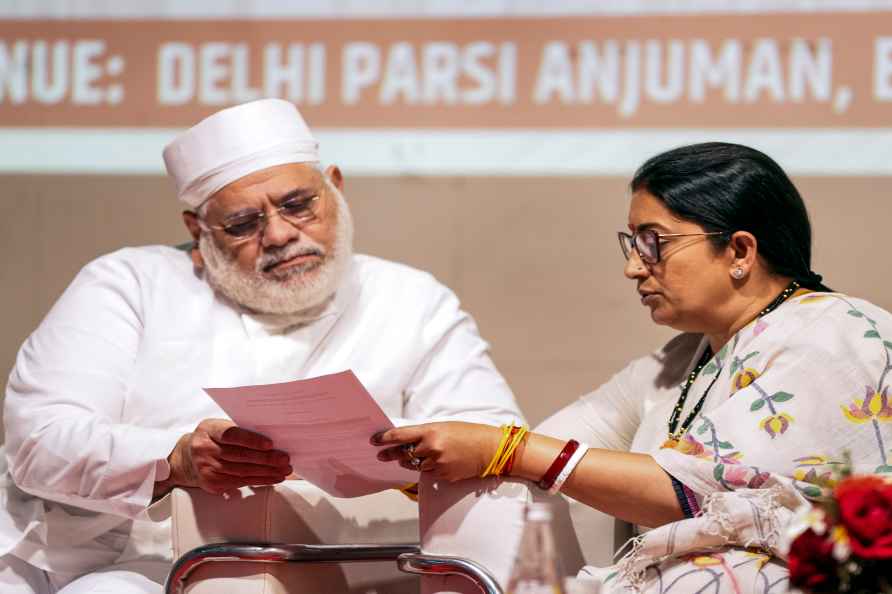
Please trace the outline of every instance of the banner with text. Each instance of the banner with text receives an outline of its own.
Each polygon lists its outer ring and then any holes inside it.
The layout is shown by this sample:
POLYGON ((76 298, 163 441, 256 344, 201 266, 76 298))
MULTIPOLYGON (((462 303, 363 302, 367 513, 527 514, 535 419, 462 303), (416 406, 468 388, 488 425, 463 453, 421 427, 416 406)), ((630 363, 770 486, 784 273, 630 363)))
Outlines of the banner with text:
POLYGON ((186 127, 222 107, 262 97, 281 97, 297 104, 314 129, 459 131, 466 129, 495 131, 532 130, 598 131, 698 129, 839 130, 888 129, 892 123, 892 19, 869 13, 821 13, 603 16, 520 18, 249 20, 0 20, 0 126, 7 128, 169 129, 186 127))

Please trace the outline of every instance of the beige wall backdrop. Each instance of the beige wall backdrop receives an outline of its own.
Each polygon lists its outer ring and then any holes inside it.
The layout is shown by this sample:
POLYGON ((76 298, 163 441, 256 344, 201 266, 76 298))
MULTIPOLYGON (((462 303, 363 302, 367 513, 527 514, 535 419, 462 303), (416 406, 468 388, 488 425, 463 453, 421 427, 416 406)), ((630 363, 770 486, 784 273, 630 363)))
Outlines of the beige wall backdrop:
POLYGON ((455 290, 492 345, 494 357, 533 423, 606 380, 630 360, 660 346, 673 332, 653 325, 631 282, 624 278, 615 232, 626 226, 627 178, 644 159, 670 147, 707 140, 737 141, 765 151, 793 173, 811 211, 815 231, 814 266, 831 286, 892 309, 888 238, 892 203, 892 0, 486 0, 446 3, 436 0, 265 0, 158 2, 139 0, 14 0, 0 3, 0 231, 5 250, 0 271, 0 369, 10 370, 19 346, 81 267, 96 256, 128 245, 181 243, 187 238, 170 183, 162 174, 161 149, 179 131, 220 108, 260 97, 278 97, 298 105, 320 142, 322 160, 339 162, 347 177, 347 196, 357 220, 357 250, 426 269, 455 290))
MULTIPOLYGON (((455 290, 493 347, 494 359, 512 386, 532 423, 601 383, 631 359, 659 346, 673 331, 652 325, 631 284, 622 275, 622 260, 614 233, 625 225, 628 200, 623 177, 351 177, 348 170, 346 194, 357 222, 356 250, 399 261, 430 271, 455 290)), ((123 246, 181 243, 186 237, 169 182, 162 176, 0 175, 0 231, 5 253, 0 273, 0 366, 7 373, 22 341, 32 331, 79 269, 90 259, 123 246)), ((892 282, 889 265, 892 177, 807 177, 795 179, 810 209, 814 230, 814 267, 830 285, 892 310, 892 282)))

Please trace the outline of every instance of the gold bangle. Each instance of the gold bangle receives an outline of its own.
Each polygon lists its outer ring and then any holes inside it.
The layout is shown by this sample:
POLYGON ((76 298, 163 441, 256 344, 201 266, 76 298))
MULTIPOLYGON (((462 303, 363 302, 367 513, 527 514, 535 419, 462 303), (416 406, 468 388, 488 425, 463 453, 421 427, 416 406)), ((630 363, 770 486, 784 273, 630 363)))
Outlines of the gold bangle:
POLYGON ((486 468, 480 476, 480 478, 484 478, 490 475, 499 462, 510 437, 512 428, 514 427, 513 423, 510 424, 502 425, 501 428, 503 434, 495 453, 486 468))
POLYGON ((504 452, 502 458, 493 473, 498 476, 501 476, 505 468, 519 446, 529 431, 526 425, 518 428, 510 443, 504 452))

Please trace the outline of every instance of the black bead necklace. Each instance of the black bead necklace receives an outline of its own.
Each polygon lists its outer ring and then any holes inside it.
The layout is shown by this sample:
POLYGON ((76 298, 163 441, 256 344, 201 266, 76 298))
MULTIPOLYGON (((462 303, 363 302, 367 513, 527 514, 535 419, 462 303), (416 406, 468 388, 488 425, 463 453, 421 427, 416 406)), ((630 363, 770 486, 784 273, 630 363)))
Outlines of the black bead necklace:
MULTIPOLYGON (((718 371, 696 404, 679 428, 678 422, 690 389, 701 371, 707 364, 712 357, 711 347, 707 345, 697 364, 688 376, 681 388, 681 393, 668 421, 668 438, 662 447, 672 447, 677 444, 694 420, 702 408, 709 392, 721 373, 721 369, 718 371)), ((755 319, 761 318, 774 310, 778 307, 800 288, 799 283, 794 280, 767 306, 759 312, 755 319)))

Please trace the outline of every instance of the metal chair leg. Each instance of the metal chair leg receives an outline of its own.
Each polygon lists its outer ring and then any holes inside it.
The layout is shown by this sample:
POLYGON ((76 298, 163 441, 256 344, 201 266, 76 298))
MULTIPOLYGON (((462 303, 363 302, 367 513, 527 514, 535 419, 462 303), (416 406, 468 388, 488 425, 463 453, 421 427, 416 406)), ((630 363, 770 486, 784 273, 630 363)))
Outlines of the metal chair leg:
POLYGON ((186 579, 199 566, 212 562, 305 563, 335 563, 397 560, 401 555, 420 553, 419 544, 367 545, 320 545, 286 544, 222 543, 204 545, 191 550, 180 557, 174 564, 165 584, 164 594, 181 594, 186 579))
POLYGON ((483 594, 503 594, 503 590, 493 576, 484 568, 471 560, 459 557, 433 555, 413 552, 400 555, 397 560, 398 569, 405 572, 422 575, 454 575, 463 577, 475 583, 483 594))

